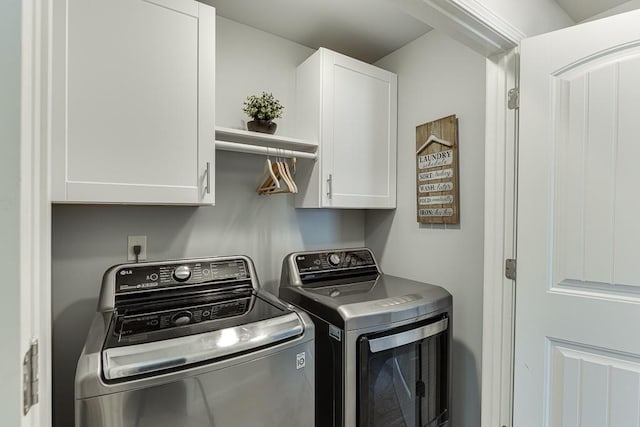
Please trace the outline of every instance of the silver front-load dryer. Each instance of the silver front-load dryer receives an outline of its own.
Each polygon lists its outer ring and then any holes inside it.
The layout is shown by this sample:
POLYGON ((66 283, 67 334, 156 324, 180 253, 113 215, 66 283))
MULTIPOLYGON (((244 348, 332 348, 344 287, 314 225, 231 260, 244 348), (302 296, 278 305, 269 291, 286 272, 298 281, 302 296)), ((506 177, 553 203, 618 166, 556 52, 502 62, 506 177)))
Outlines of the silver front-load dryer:
POLYGON ((451 427, 450 398, 452 318, 452 296, 442 287, 382 273, 372 251, 367 248, 294 252, 284 259, 279 296, 310 314, 315 324, 316 378, 316 426, 329 427, 451 427))
POLYGON ((76 427, 240 427, 249 426, 298 427, 313 426, 314 402, 314 326, 308 316, 260 290, 252 261, 248 257, 238 256, 118 265, 111 268, 104 275, 98 311, 94 319, 76 370, 76 427))

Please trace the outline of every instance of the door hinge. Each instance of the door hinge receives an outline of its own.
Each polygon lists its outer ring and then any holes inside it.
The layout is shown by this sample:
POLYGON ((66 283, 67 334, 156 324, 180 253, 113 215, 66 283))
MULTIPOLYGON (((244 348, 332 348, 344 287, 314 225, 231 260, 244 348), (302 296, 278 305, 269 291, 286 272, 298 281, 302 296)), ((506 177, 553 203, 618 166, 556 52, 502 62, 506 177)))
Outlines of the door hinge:
POLYGON ((33 340, 28 351, 25 354, 23 362, 23 414, 26 415, 33 406, 38 403, 38 387, 39 383, 38 376, 38 340, 33 340))
POLYGON ((516 280, 516 270, 517 268, 516 259, 506 259, 505 262, 505 274, 506 278, 513 280, 516 280))
POLYGON ((508 91, 508 109, 512 110, 517 109, 519 109, 519 88, 513 88, 508 91))

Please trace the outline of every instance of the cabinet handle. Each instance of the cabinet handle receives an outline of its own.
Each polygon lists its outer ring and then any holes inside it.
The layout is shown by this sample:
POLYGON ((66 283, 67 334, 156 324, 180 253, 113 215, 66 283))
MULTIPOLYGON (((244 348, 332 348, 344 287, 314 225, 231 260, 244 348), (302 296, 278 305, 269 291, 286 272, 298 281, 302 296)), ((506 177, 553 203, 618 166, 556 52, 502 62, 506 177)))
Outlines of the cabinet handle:
POLYGON ((206 165, 206 172, 205 170, 206 178, 206 185, 205 190, 207 194, 210 194, 211 193, 210 184, 210 172, 211 166, 210 162, 207 162, 206 165))
POLYGON ((330 174, 328 175, 327 184, 327 192, 326 194, 329 199, 331 199, 332 195, 332 174, 330 174))

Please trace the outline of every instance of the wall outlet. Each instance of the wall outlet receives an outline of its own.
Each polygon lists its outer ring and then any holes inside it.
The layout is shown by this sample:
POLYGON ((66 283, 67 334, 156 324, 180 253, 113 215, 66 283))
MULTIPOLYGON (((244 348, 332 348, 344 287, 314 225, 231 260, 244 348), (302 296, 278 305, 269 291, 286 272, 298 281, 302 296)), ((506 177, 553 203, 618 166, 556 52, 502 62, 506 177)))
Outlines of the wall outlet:
POLYGON ((138 261, 147 260, 147 235, 138 235, 136 236, 128 236, 127 247, 127 259, 130 261, 136 261, 136 256, 133 248, 136 244, 141 246, 141 251, 138 257, 138 261))

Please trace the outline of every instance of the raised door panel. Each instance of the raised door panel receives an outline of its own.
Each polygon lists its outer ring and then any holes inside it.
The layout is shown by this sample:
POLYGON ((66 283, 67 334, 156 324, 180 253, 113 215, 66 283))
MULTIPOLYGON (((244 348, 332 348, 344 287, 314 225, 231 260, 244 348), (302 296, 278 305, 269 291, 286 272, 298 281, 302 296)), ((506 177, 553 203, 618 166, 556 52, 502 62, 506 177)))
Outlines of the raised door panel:
POLYGON ((549 344, 550 383, 548 396, 550 412, 548 425, 568 427, 599 427, 603 426, 620 427, 637 427, 640 421, 640 360, 636 357, 588 346, 567 342, 551 340, 549 344))
POLYGON ((640 208, 640 200, 637 195, 637 184, 640 180, 640 172, 636 160, 640 155, 640 146, 637 142, 640 126, 637 117, 640 101, 640 57, 628 53, 623 57, 617 57, 617 53, 603 56, 600 60, 584 64, 557 76, 556 104, 559 112, 556 127, 558 160, 556 166, 555 274, 552 289, 558 292, 597 294, 605 298, 640 298, 640 265, 635 258, 640 231, 637 219, 640 208))
POLYGON ((213 144, 214 121, 213 116, 214 28, 215 20, 213 9, 188 0, 122 0, 100 1, 68 0, 66 21, 65 108, 66 117, 64 141, 53 145, 64 148, 64 188, 53 193, 60 201, 83 202, 148 203, 200 203, 206 196, 206 161, 212 164, 214 151, 204 149, 207 143, 213 144), (207 142, 204 126, 210 127, 211 138, 207 142), (204 109, 211 117, 198 117, 204 109), (201 85, 200 78, 211 80, 201 85))
POLYGON ((341 55, 330 52, 325 63, 323 79, 324 93, 322 152, 325 183, 329 186, 324 193, 324 203, 330 207, 358 208, 395 208, 396 154, 396 119, 397 99, 396 76, 386 71, 341 55))

